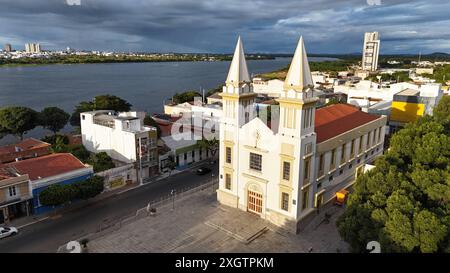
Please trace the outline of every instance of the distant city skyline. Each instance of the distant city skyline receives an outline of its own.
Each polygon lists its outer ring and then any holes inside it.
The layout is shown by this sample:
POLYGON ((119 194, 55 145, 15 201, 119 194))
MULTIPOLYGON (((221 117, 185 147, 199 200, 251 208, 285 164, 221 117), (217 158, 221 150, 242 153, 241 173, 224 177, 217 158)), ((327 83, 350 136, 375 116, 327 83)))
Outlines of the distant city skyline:
POLYGON ((299 1, 295 0, 279 1, 262 0, 256 2, 201 0, 142 1, 92 0, 71 1, 61 0, 20 0, 12 1, 0 0, 0 45, 11 44, 14 49, 23 50, 26 43, 33 42, 40 43, 44 50, 63 50, 69 47, 80 50, 92 50, 126 52, 232 53, 237 36, 241 35, 248 53, 289 53, 293 51, 293 45, 301 34, 305 37, 306 47, 311 54, 339 54, 362 53, 362 46, 365 32, 378 31, 381 36, 380 54, 427 54, 435 52, 450 53, 450 20, 447 12, 450 8, 450 2, 442 0, 425 1, 387 0, 378 1, 358 0, 336 1, 329 0, 311 1, 299 1))

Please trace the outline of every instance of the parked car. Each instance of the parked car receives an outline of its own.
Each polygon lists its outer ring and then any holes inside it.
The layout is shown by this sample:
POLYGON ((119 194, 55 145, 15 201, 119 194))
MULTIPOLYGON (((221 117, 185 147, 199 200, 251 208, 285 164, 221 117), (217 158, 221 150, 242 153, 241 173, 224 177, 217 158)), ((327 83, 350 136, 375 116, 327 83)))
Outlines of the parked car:
POLYGON ((211 169, 206 167, 201 167, 197 169, 196 173, 199 175, 203 175, 208 173, 211 172, 211 169))
POLYGON ((0 227, 0 239, 14 235, 16 235, 18 233, 18 229, 14 227, 0 227))

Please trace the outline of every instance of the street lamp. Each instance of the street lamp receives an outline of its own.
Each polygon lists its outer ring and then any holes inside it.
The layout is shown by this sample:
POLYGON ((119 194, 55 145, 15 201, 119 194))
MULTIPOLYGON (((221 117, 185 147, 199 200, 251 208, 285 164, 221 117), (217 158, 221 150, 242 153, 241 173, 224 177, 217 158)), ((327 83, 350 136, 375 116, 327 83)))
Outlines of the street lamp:
POLYGON ((173 209, 174 211, 175 197, 175 190, 173 189, 172 188, 171 192, 173 203, 172 211, 173 209))

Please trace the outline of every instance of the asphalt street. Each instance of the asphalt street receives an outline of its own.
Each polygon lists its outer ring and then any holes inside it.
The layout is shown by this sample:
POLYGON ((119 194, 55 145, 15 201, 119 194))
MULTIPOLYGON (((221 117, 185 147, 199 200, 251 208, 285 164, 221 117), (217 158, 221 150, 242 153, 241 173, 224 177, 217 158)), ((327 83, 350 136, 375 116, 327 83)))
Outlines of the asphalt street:
MULTIPOLYGON (((55 253, 58 247, 72 240, 77 239, 87 234, 97 231, 99 226, 116 221, 132 214, 138 209, 145 207, 149 202, 159 200, 161 197, 170 195, 171 191, 174 190, 179 192, 186 188, 190 188, 213 181, 211 173, 203 175, 197 175, 194 170, 187 170, 187 171, 173 175, 172 176, 107 198, 61 215, 26 227, 20 230, 18 235, 11 237, 0 239, 0 253, 14 253, 19 252, 34 253, 39 252, 55 253)), ((213 169, 213 173, 217 179, 218 168, 217 164, 207 166, 213 169)))

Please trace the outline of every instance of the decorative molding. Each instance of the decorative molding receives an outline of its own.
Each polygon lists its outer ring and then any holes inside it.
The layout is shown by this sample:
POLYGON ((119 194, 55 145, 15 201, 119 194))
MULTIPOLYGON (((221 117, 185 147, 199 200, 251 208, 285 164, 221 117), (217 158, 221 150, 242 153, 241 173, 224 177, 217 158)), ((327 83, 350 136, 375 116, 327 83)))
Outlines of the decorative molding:
POLYGON ((261 182, 265 184, 266 184, 270 181, 265 179, 264 179, 251 174, 250 174, 243 172, 242 175, 247 178, 250 179, 255 180, 259 182, 261 182))
POLYGON ((246 145, 244 145, 245 148, 250 150, 263 153, 267 153, 269 152, 268 150, 264 150, 257 147, 246 145))

